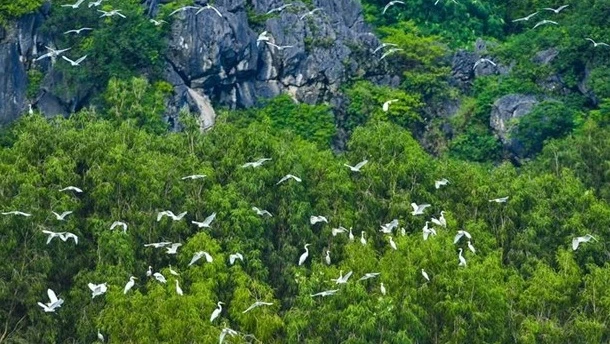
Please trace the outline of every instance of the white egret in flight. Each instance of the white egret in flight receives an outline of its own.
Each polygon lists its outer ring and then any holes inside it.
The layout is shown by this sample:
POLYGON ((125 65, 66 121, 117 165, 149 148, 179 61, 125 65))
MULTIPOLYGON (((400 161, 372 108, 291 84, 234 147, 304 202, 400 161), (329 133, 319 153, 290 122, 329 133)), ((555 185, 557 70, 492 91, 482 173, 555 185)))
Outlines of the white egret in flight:
POLYGON ((552 11, 556 14, 559 14, 559 12, 568 7, 570 6, 568 5, 563 5, 555 9, 553 8, 548 7, 546 8, 542 8, 545 10, 552 11))
POLYGON ((69 7, 75 9, 76 9, 85 1, 83 0, 77 0, 77 2, 73 4, 64 4, 60 6, 62 7, 69 7))
POLYGON ((383 225, 381 225, 381 230, 379 231, 385 234, 391 234, 393 229, 397 227, 398 227, 399 224, 398 219, 395 219, 390 222, 383 225))
POLYGON ((159 272, 155 272, 153 275, 154 278, 161 283, 164 283, 164 285, 167 281, 165 277, 159 272))
POLYGON ((540 26, 549 24, 558 25, 558 23, 554 21, 548 20, 543 20, 539 22, 532 28, 534 29, 540 26))
POLYGON ((443 179, 435 181, 435 188, 438 189, 442 186, 445 186, 451 182, 445 178, 443 178, 443 179))
POLYGON ((162 248, 164 247, 172 244, 172 242, 157 242, 159 243, 155 243, 145 244, 144 247, 151 247, 158 248, 162 248))
POLYGON ((75 61, 70 59, 64 55, 60 56, 65 60, 71 64, 71 66, 80 66, 80 63, 86 59, 87 55, 85 55, 81 57, 75 61))
POLYGON ((163 20, 158 20, 151 18, 152 19, 148 20, 156 26, 159 26, 165 23, 167 23, 167 21, 163 20))
POLYGON ((221 302, 218 302, 217 305, 218 309, 217 307, 212 313, 210 318, 210 322, 213 322, 220 314, 222 310, 222 306, 221 305, 225 303, 221 302))
POLYGON ((52 289, 48 289, 47 292, 48 297, 50 302, 46 304, 45 304, 41 302, 36 303, 43 308, 44 312, 55 312, 56 309, 61 307, 64 301, 63 299, 58 299, 55 293, 52 289))
POLYGON ((397 44, 391 43, 383 43, 375 49, 373 50, 373 54, 374 54, 380 50, 384 48, 389 46, 394 47, 398 46, 397 44))
POLYGON ((56 217, 56 219, 60 221, 64 221, 66 216, 67 216, 73 213, 73 211, 64 211, 63 213, 59 214, 56 212, 52 211, 52 212, 56 217))
POLYGON ((462 254, 463 250, 462 248, 459 248, 459 257, 458 255, 459 261, 459 265, 457 266, 465 266, 467 265, 466 260, 463 256, 462 254))
MULTIPOLYGON (((83 192, 82 189, 79 188, 74 186, 69 186, 58 190, 61 192, 68 191, 73 191, 77 193, 81 193, 83 192)), ((66 48, 65 50, 67 50, 66 48)))
POLYGON ((126 233, 127 227, 128 227, 126 223, 121 221, 115 221, 111 224, 110 229, 111 230, 112 230, 118 226, 121 226, 123 229, 123 233, 126 233))
POLYGON ((385 14, 388 9, 392 6, 398 4, 402 4, 402 5, 406 4, 402 1, 398 0, 395 0, 391 1, 387 4, 384 7, 382 14, 385 14))
POLYGON ((466 236, 467 239, 472 239, 470 233, 464 230, 458 230, 457 233, 454 238, 454 244, 458 244, 456 243, 464 236, 466 236))
POLYGON ((157 215, 157 222, 158 222, 165 216, 169 217, 174 221, 178 221, 182 219, 187 213, 188 212, 183 212, 177 215, 176 215, 171 211, 168 210, 160 212, 157 215))
POLYGON ((509 196, 505 196, 507 197, 498 198, 489 200, 489 202, 504 203, 506 203, 509 198, 509 196))
POLYGON ((169 14, 171 16, 179 12, 182 12, 191 9, 199 9, 199 7, 193 6, 184 6, 175 10, 169 14))
POLYGON ((273 160, 270 158, 262 158, 258 160, 253 162, 248 162, 241 166, 243 168, 251 167, 254 168, 260 167, 264 162, 273 160))
POLYGON ((223 17, 222 15, 217 8, 214 7, 209 4, 207 4, 207 5, 200 8, 199 7, 198 11, 194 14, 197 15, 203 11, 203 10, 210 9, 217 13, 216 14, 222 18, 223 17))
POLYGON ((266 13, 268 15, 274 12, 280 12, 284 10, 286 8, 295 5, 292 3, 288 3, 286 4, 285 4, 276 8, 274 8, 270 10, 266 13))
POLYGON ((173 243, 170 247, 166 247, 166 253, 169 254, 177 254, 177 250, 181 245, 182 247, 182 243, 173 243))
POLYGON ((475 70, 478 65, 484 63, 488 63, 494 66, 497 66, 497 64, 491 60, 486 58, 480 58, 480 59, 476 61, 473 67, 473 70, 475 70))
POLYGON ((533 17, 539 13, 540 12, 534 12, 525 17, 519 18, 512 21, 512 22, 527 21, 531 19, 533 17))
POLYGON ((62 53, 71 49, 71 48, 64 49, 58 50, 52 48, 47 46, 44 46, 50 51, 40 56, 33 61, 38 61, 45 58, 49 57, 53 58, 58 56, 62 53))
POLYGON ((122 10, 113 10, 109 11, 97 10, 99 12, 104 13, 99 17, 111 17, 117 15, 121 17, 122 18, 126 18, 126 16, 119 12, 122 10))
POLYGON ((257 207, 252 207, 252 210, 256 212, 257 214, 258 215, 263 217, 265 216, 272 217, 272 215, 269 211, 261 209, 257 207))
POLYGON ((255 308, 262 306, 269 306, 275 304, 271 302, 267 302, 257 301, 256 302, 252 304, 252 305, 242 312, 242 313, 246 313, 254 309, 255 308))
POLYGON ((296 46, 292 45, 283 45, 281 46, 273 43, 269 41, 265 41, 266 44, 272 47, 276 48, 281 51, 285 49, 293 48, 296 46))
POLYGON ((610 47, 610 45, 606 43, 602 42, 598 42, 600 43, 594 41, 594 40, 590 38, 587 38, 585 39, 593 43, 594 47, 594 48, 599 46, 603 46, 610 47))
POLYGON ((194 174, 196 175, 192 175, 186 176, 181 178, 181 180, 185 180, 190 179, 190 180, 201 179, 206 177, 206 175, 200 174, 194 174))
POLYGON ((97 7, 101 5, 101 3, 105 0, 97 0, 94 2, 89 2, 88 6, 89 8, 93 7, 97 7))
POLYGON ((69 30, 64 32, 64 34, 75 33, 78 35, 79 34, 83 31, 87 30, 93 30, 93 29, 88 27, 84 27, 79 29, 75 29, 69 30))
POLYGON ((197 228, 210 228, 210 226, 212 222, 215 218, 216 216, 216 212, 212 213, 212 214, 205 218, 203 222, 199 222, 193 221, 191 222, 199 227, 197 228))
POLYGON ((28 217, 32 216, 32 214, 19 211, 11 211, 7 212, 3 212, 0 214, 5 215, 16 215, 21 216, 28 217))
POLYGON ((317 223, 322 222, 328 223, 328 221, 326 217, 322 216, 311 216, 310 219, 310 224, 313 225, 317 223))
POLYGON ((313 294, 310 295, 311 297, 322 296, 322 297, 334 295, 338 290, 338 289, 336 290, 328 290, 313 294))
POLYGON ((572 243, 572 247, 574 251, 577 250, 580 244, 581 243, 586 242, 590 242, 588 241, 593 240, 597 241, 597 239, 591 235, 590 234, 586 234, 588 235, 573 238, 572 243))
POLYGON ((212 263, 214 261, 213 260, 212 256, 208 253, 204 251, 200 251, 196 252, 188 265, 189 266, 191 266, 192 265, 203 257, 205 257, 205 258, 208 263, 212 263))
POLYGON ((336 279, 331 279, 331 281, 335 281, 336 284, 346 284, 348 280, 351 276, 353 273, 353 271, 350 271, 345 275, 342 274, 342 269, 340 272, 340 276, 336 279))
POLYGON ((92 298, 94 298, 97 296, 104 294, 107 290, 107 283, 98 284, 88 283, 88 286, 91 291, 92 291, 92 298))
POLYGON ((335 236, 340 233, 344 233, 348 231, 347 229, 341 226, 337 227, 339 228, 332 228, 331 232, 333 236, 335 236))
POLYGON ((133 276, 131 276, 129 280, 126 284, 124 288, 124 294, 127 294, 128 291, 131 290, 135 283, 135 281, 137 278, 133 276))
POLYGON ((310 16, 311 16, 317 12, 323 10, 320 8, 316 8, 306 13, 299 18, 299 20, 303 20, 305 17, 310 16))
POLYGON ((241 260, 243 263, 243 259, 244 259, 242 254, 238 252, 239 253, 230 254, 229 259, 230 265, 233 265, 237 259, 241 260))
POLYGON ((305 252, 300 256, 298 264, 300 266, 304 263, 307 258, 309 254, 308 247, 311 244, 305 244, 304 246, 305 252))
POLYGON ((302 179, 298 177, 291 174, 287 174, 279 180, 276 184, 277 185, 278 185, 283 182, 289 179, 292 179, 296 181, 297 182, 302 182, 302 179))
POLYGON ((395 48, 391 48, 381 56, 379 61, 383 60, 385 58, 390 55, 400 51, 402 51, 405 49, 395 48))
POLYGON ((366 159, 353 166, 346 164, 343 165, 347 167, 353 172, 360 172, 360 169, 369 162, 366 159))
POLYGON ((424 211, 426 208, 432 206, 429 204, 423 204, 417 205, 417 204, 413 202, 411 205, 413 209, 414 210, 410 213, 413 215, 421 215, 425 212, 424 211))
POLYGON ((400 100, 398 99, 390 99, 392 100, 385 101, 382 106, 382 110, 383 112, 387 112, 389 111, 389 107, 392 103, 397 102, 400 100))
POLYGON ((374 278, 380 275, 380 273, 364 273, 366 274, 357 281, 363 281, 369 279, 374 278))

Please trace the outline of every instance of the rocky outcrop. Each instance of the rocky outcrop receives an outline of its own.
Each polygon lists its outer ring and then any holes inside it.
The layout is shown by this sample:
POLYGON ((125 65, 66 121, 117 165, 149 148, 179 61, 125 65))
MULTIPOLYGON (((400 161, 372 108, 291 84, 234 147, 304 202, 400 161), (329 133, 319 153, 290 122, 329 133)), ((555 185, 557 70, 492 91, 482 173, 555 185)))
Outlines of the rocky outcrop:
POLYGON ((475 78, 483 76, 498 74, 505 75, 510 72, 510 67, 503 65, 497 61, 494 61, 493 57, 489 56, 488 46, 492 44, 481 39, 477 39, 474 45, 474 51, 469 51, 460 49, 453 55, 451 73, 450 84, 464 91, 468 91, 472 85, 475 78), (480 60, 485 58, 485 62, 480 60))
POLYGON ((505 147, 508 150, 514 154, 519 155, 521 150, 521 145, 518 141, 511 137, 511 133, 515 126, 517 119, 526 115, 531 112, 534 107, 539 103, 538 99, 533 95, 515 94, 510 94, 500 98, 494 102, 490 118, 490 125, 505 147))

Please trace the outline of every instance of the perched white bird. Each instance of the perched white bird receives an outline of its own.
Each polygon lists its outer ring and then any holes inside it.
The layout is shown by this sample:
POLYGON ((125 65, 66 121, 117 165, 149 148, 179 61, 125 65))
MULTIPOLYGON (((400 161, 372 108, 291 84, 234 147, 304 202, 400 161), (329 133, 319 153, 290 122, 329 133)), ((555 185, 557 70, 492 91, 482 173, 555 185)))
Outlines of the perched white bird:
POLYGON ((32 216, 32 214, 19 211, 11 211, 7 212, 3 212, 0 214, 5 215, 16 215, 21 216, 28 217, 32 216))
POLYGON ((348 280, 351 276, 353 273, 353 271, 350 271, 345 275, 342 274, 342 269, 340 272, 340 276, 336 279, 331 279, 331 281, 335 281, 336 284, 346 284, 348 280))
POLYGON ((260 209, 261 208, 256 207, 252 207, 252 210, 256 212, 257 214, 258 215, 263 217, 266 216, 272 217, 272 215, 269 211, 260 209))
POLYGON ((44 46, 50 51, 36 58, 34 61, 38 61, 47 57, 54 58, 58 56, 62 53, 71 49, 71 48, 64 49, 58 50, 52 48, 47 46, 44 46))
POLYGON ((204 251, 200 251, 196 252, 188 265, 189 266, 191 266, 192 265, 203 257, 205 256, 205 258, 208 263, 212 263, 214 261, 213 260, 212 256, 208 253, 204 251))
POLYGON ((113 10, 109 11, 97 10, 99 12, 103 14, 99 17, 111 17, 117 15, 123 18, 127 18, 121 13, 119 12, 122 10, 113 10))
POLYGON ((539 22, 532 28, 534 29, 540 26, 548 24, 558 25, 558 23, 554 21, 548 20, 543 20, 539 22))
POLYGON ((248 162, 241 166, 243 168, 251 167, 254 168, 260 167, 264 162, 273 160, 270 158, 261 158, 256 161, 252 162, 248 162))
POLYGON ((79 29, 75 29, 69 30, 64 32, 64 34, 74 33, 79 34, 83 31, 93 30, 92 28, 84 27, 79 29))
POLYGON ((444 211, 441 211, 440 214, 441 216, 437 219, 433 217, 431 218, 431 222, 439 226, 446 228, 447 225, 446 220, 444 217, 444 211))
POLYGON ((386 289, 382 281, 380 284, 380 290, 383 296, 384 295, 385 297, 386 293, 386 289))
POLYGON ((476 250, 472 244, 470 240, 467 243, 467 245, 469 249, 472 253, 476 254, 476 250))
POLYGON ((459 248, 459 256, 458 254, 459 261, 459 265, 457 266, 466 266, 467 264, 465 259, 462 254, 463 249, 461 248, 459 248))
POLYGON ((173 269, 171 265, 169 267, 170 274, 174 275, 175 276, 179 276, 180 274, 174 270, 173 269))
MULTIPOLYGON (((74 186, 69 186, 58 190, 61 192, 68 191, 73 191, 77 193, 81 193, 83 192, 82 189, 79 188, 74 186)), ((67 49, 66 49, 62 51, 69 50, 67 49)))
POLYGON ((322 222, 328 223, 328 221, 326 217, 322 216, 310 216, 310 224, 313 225, 317 223, 322 222))
POLYGON ((574 251, 577 250, 580 244, 581 243, 586 242, 590 242, 588 241, 593 240, 597 241, 597 239, 591 235, 590 234, 586 234, 588 235, 573 238, 572 243, 572 247, 574 251))
POLYGON ((175 281, 176 285, 176 291, 178 295, 183 296, 183 292, 179 284, 179 281, 177 280, 175 281))
POLYGON ((542 8, 545 10, 552 11, 556 14, 559 14, 559 12, 568 7, 570 6, 568 5, 564 5, 557 8, 556 9, 547 7, 548 8, 542 8))
POLYGON ((218 309, 217 307, 212 313, 210 318, 210 322, 213 322, 220 314, 222 310, 222 306, 221 305, 225 303, 221 302, 218 302, 217 305, 218 309))
POLYGON ((147 271, 146 274, 147 277, 151 277, 153 273, 152 268, 152 266, 149 266, 147 271))
POLYGON ((338 289, 336 290, 328 290, 313 294, 310 295, 311 297, 322 296, 322 297, 334 295, 338 290, 338 289))
POLYGON ((391 1, 387 4, 385 6, 382 12, 382 14, 385 14, 388 9, 392 6, 398 4, 402 4, 402 5, 406 4, 402 1, 398 0, 394 0, 392 1, 391 1))
POLYGON ((221 344, 224 342, 224 338, 228 335, 232 336, 233 337, 239 334, 238 333, 238 332, 232 329, 226 327, 222 329, 219 338, 219 344, 221 344))
POLYGON ((400 100, 398 99, 390 99, 392 100, 385 101, 382 106, 382 110, 383 112, 387 112, 389 111, 389 107, 392 103, 397 102, 400 100))
POLYGON ((512 22, 527 21, 531 19, 533 17, 539 13, 540 12, 534 12, 525 17, 519 18, 512 21, 512 22))
POLYGON ((385 234, 391 234, 394 228, 398 227, 399 224, 398 219, 395 219, 390 222, 383 225, 381 225, 381 229, 380 232, 384 233, 385 234))
POLYGON ((105 0, 98 0, 94 2, 89 2, 88 6, 89 8, 93 7, 97 7, 101 5, 101 3, 105 0))
POLYGON ((159 272, 155 272, 153 275, 154 278, 161 283, 164 283, 164 285, 167 281, 165 277, 159 272))
POLYGON ((397 250, 397 246, 395 242, 394 242, 392 237, 390 235, 389 239, 390 245, 393 250, 397 250))
POLYGON ((91 291, 92 291, 92 298, 94 298, 97 296, 104 294, 107 290, 107 283, 98 284, 88 283, 88 286, 91 291))
POLYGON ((146 247, 162 248, 166 246, 168 246, 172 244, 172 242, 159 242, 157 243, 153 243, 143 245, 146 247))
POLYGON ((380 273, 364 273, 366 274, 357 281, 363 281, 369 279, 374 278, 380 275, 380 273))
POLYGON ((339 228, 332 228, 331 232, 334 237, 340 233, 344 233, 348 231, 347 229, 341 226, 337 227, 339 228))
POLYGON ((291 174, 287 174, 279 180, 276 184, 277 185, 278 185, 283 182, 289 179, 292 179, 296 181, 297 182, 302 182, 302 179, 298 177, 291 174))
POLYGON ((212 214, 205 218, 203 222, 199 222, 193 221, 191 222, 199 227, 197 228, 210 228, 210 226, 212 222, 215 218, 216 216, 216 212, 212 213, 212 214))
POLYGON ((478 65, 484 63, 488 63, 494 66, 498 66, 492 60, 485 58, 480 58, 480 59, 476 61, 473 67, 473 70, 475 70, 478 65))
POLYGON ((300 256, 298 264, 300 266, 304 263, 307 258, 309 254, 308 247, 311 244, 305 244, 304 246, 305 252, 300 256))
POLYGON ((166 247, 166 253, 169 254, 177 254, 177 250, 181 245, 182 247, 182 243, 173 243, 170 247, 166 247))
POLYGON ((397 44, 391 43, 383 43, 375 49, 373 50, 373 54, 374 54, 380 50, 384 48, 389 46, 394 47, 398 46, 397 44))
POLYGON ((442 186, 449 184, 449 180, 448 180, 445 178, 443 178, 443 179, 435 181, 435 188, 438 189, 442 186))
POLYGON ((425 225, 422 229, 424 242, 425 241, 426 241, 431 234, 433 235, 437 235, 436 229, 428 227, 429 221, 427 221, 426 220, 425 225))
POLYGON ((36 303, 43 308, 44 312, 55 312, 56 309, 61 307, 64 301, 63 299, 58 299, 55 293, 52 289, 48 289, 47 292, 48 297, 50 302, 46 304, 45 304, 41 302, 36 303))
POLYGON ((429 204, 422 204, 418 205, 415 203, 411 203, 413 210, 411 213, 413 215, 421 215, 425 212, 424 211, 426 208, 432 206, 429 204))
POLYGON ((422 268, 421 271, 422 276, 428 281, 430 281, 430 279, 426 271, 422 268))
POLYGON ((246 313, 250 311, 255 308, 262 306, 269 306, 275 304, 271 302, 267 302, 257 301, 256 302, 252 304, 252 305, 242 312, 242 313, 246 313))
POLYGON ((472 239, 470 233, 464 230, 458 230, 457 233, 454 238, 454 244, 458 244, 456 243, 464 236, 466 236, 467 239, 472 239))
POLYGON ((594 40, 590 38, 587 38, 585 39, 593 43, 594 47, 594 48, 599 46, 603 46, 610 47, 610 45, 606 43, 602 42, 598 42, 600 43, 594 41, 594 40))
POLYGON ((104 337, 98 329, 97 336, 98 340, 103 343, 105 342, 105 338, 104 337))
POLYGON ((169 14, 171 16, 179 12, 182 12, 191 9, 199 9, 199 7, 193 6, 184 6, 175 10, 169 14))
POLYGON ((75 9, 76 9, 85 1, 83 0, 77 0, 77 2, 73 4, 66 4, 60 6, 62 7, 69 7, 75 9))
POLYGON ((68 62, 73 66, 79 66, 81 62, 85 60, 87 56, 88 55, 85 55, 81 57, 75 61, 70 59, 64 55, 61 56, 61 57, 68 62))
POLYGON ((60 221, 64 221, 66 216, 67 216, 73 213, 73 211, 64 211, 63 213, 59 214, 56 212, 52 211, 52 212, 56 217, 56 219, 60 221))
POLYGON ((243 263, 243 259, 244 259, 242 254, 238 252, 239 253, 230 254, 229 259, 230 265, 233 265, 237 259, 241 260, 243 263))
POLYGON ((367 242, 365 238, 364 237, 364 231, 361 231, 361 236, 360 241, 362 245, 366 245, 367 242))
POLYGON ((210 9, 217 13, 216 14, 222 18, 223 17, 222 15, 217 8, 214 7, 209 4, 207 4, 207 5, 200 8, 198 10, 195 14, 196 15, 200 13, 204 10, 209 9, 210 9))
POLYGON ((121 226, 123 229, 123 233, 126 233, 128 227, 126 223, 121 221, 115 221, 111 224, 110 229, 111 230, 112 230, 118 226, 121 226))
POLYGON ((316 8, 306 13, 299 18, 299 20, 303 20, 305 17, 310 16, 311 16, 317 12, 323 10, 320 8, 316 8))
POLYGON ((349 239, 350 241, 354 241, 354 236, 352 232, 352 227, 350 227, 349 232, 349 239))
POLYGON ((498 198, 489 200, 489 202, 503 203, 507 202, 507 201, 509 198, 509 196, 505 196, 507 197, 498 198))
POLYGON ((127 294, 128 291, 131 290, 135 283, 135 281, 137 278, 133 276, 131 276, 129 280, 126 284, 124 288, 124 294, 127 294))
POLYGON ((369 160, 364 160, 353 166, 346 164, 343 165, 347 167, 353 172, 360 172, 360 169, 369 162, 367 161, 369 160))
POLYGON ((182 180, 191 179, 189 180, 201 179, 206 177, 206 175, 200 174, 194 174, 196 175, 191 175, 183 177, 180 179, 182 180))
POLYGON ((390 55, 400 51, 402 51, 405 49, 395 48, 391 48, 381 56, 379 61, 383 60, 385 58, 390 55))
POLYGON ((330 251, 328 250, 326 251, 325 260, 326 264, 329 265, 331 264, 330 251))
POLYGON ((274 8, 270 10, 266 13, 268 15, 274 12, 280 12, 284 10, 286 8, 295 5, 292 3, 288 3, 286 4, 285 4, 276 8, 274 8))

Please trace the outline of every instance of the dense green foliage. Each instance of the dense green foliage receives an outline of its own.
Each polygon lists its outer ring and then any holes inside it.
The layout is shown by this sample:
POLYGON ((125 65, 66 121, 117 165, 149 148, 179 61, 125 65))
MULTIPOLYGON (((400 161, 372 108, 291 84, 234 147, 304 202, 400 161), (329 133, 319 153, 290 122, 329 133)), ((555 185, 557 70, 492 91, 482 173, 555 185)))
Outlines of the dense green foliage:
POLYGON ((0 25, 6 24, 6 22, 10 19, 16 18, 33 11, 40 7, 43 4, 44 0, 2 0, 0 3, 0 25))

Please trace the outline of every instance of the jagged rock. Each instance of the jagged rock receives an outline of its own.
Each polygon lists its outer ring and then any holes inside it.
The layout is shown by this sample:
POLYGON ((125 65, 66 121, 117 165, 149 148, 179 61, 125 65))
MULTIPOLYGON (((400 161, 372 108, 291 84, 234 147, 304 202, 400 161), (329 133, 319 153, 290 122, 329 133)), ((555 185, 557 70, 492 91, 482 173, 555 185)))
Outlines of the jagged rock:
POLYGON ((560 51, 556 48, 550 48, 536 53, 534 57, 532 58, 532 62, 537 63, 535 64, 545 65, 549 64, 554 58, 558 56, 559 52, 560 51))
POLYGON ((492 106, 492 111, 490 117, 490 125, 491 127, 504 145, 506 149, 519 156, 521 144, 518 141, 511 137, 511 133, 516 124, 515 120, 528 114, 539 102, 537 98, 533 95, 515 94, 510 94, 497 99, 492 106))
POLYGON ((451 77, 451 84, 463 90, 470 88, 474 79, 474 74, 473 67, 476 62, 479 58, 478 54, 464 50, 458 50, 454 55, 452 60, 451 77))

